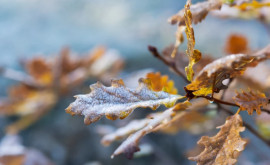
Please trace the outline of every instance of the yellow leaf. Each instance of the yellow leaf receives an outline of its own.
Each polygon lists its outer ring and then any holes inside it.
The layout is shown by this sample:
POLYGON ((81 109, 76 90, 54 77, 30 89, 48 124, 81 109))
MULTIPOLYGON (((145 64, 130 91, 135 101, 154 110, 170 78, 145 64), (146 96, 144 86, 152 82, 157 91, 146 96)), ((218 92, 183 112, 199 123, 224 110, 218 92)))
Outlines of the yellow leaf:
POLYGON ((186 27, 185 31, 187 38, 188 44, 186 52, 187 56, 188 54, 189 59, 189 63, 187 67, 185 69, 187 77, 188 80, 191 81, 193 80, 194 73, 193 69, 193 65, 198 62, 201 58, 201 54, 199 50, 195 49, 194 50, 195 44, 195 40, 194 31, 192 25, 192 14, 190 10, 190 5, 188 2, 187 5, 185 7, 185 14, 184 12, 185 22, 186 27))
POLYGON ((146 79, 147 78, 151 80, 151 89, 154 91, 164 91, 171 94, 177 94, 178 92, 174 85, 174 81, 173 80, 169 80, 169 77, 167 75, 161 76, 160 72, 156 72, 156 73, 151 72, 146 75, 146 79))
POLYGON ((263 2, 259 2, 255 0, 251 1, 253 2, 244 2, 241 4, 234 7, 241 9, 240 10, 258 9, 259 8, 266 7, 270 7, 270 2, 265 2, 265 3, 263 2))
POLYGON ((228 165, 228 164, 232 165, 236 163, 239 155, 244 149, 247 142, 247 141, 242 139, 240 136, 240 132, 243 132, 246 128, 242 126, 243 124, 241 116, 238 114, 236 114, 233 116, 228 117, 224 125, 220 126, 220 130, 217 135, 213 136, 214 137, 203 136, 198 142, 199 145, 204 145, 205 147, 204 151, 202 152, 197 156, 193 157, 189 157, 190 160, 197 161, 197 165, 203 165, 207 164, 216 165, 228 165))

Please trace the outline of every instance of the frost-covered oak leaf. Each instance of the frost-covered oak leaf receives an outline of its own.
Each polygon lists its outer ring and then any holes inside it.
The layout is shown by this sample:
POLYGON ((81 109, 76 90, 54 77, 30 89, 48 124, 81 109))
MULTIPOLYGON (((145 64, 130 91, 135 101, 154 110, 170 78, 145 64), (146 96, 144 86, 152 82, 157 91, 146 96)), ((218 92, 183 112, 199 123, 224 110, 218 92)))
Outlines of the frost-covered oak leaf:
MULTIPOLYGON (((200 22, 208 15, 209 11, 215 10, 219 10, 221 8, 222 4, 222 0, 208 0, 208 1, 197 3, 190 6, 190 10, 193 16, 192 22, 195 24, 199 23, 200 22)), ((171 24, 175 24, 177 23, 181 25, 184 25, 185 23, 185 19, 184 12, 185 14, 185 9, 182 9, 175 15, 168 19, 170 20, 168 20, 171 24)))
POLYGON ((253 55, 237 54, 231 55, 218 59, 207 65, 196 75, 193 81, 188 85, 186 87, 189 91, 193 91, 193 94, 197 96, 200 95, 207 95, 211 93, 213 92, 211 91, 218 92, 222 89, 228 88, 226 86, 222 84, 223 80, 239 76, 243 74, 247 67, 255 67, 260 62, 270 58, 270 54, 268 48, 269 47, 265 47, 268 49, 261 49, 264 51, 261 51, 253 55))
MULTIPOLYGON (((176 104, 174 107, 170 108, 163 112, 162 113, 154 114, 151 118, 143 120, 140 124, 141 128, 140 127, 136 127, 137 130, 134 130, 135 133, 131 134, 114 152, 112 155, 112 159, 114 156, 124 153, 127 158, 131 159, 133 156, 134 152, 136 152, 140 150, 139 145, 140 140, 146 135, 150 133, 158 130, 164 126, 178 113, 186 113, 182 111, 188 108, 191 104, 190 102, 186 101, 185 102, 176 104)), ((123 132, 117 132, 118 134, 111 134, 111 135, 110 139, 108 135, 103 138, 103 143, 106 142, 105 140, 116 140, 111 138, 117 138, 117 135, 119 135, 123 136, 124 134, 123 135, 124 132, 129 133, 131 133, 125 130, 129 130, 126 128, 122 128, 123 132)), ((131 125, 129 125, 129 128, 131 128, 131 125)), ((109 142, 110 143, 111 141, 106 141, 109 142)))
POLYGON ((71 103, 65 112, 75 115, 85 115, 84 122, 86 124, 90 124, 98 120, 105 115, 109 119, 114 120, 118 118, 123 119, 129 115, 135 108, 142 107, 149 107, 153 109, 157 108, 162 104, 168 107, 173 106, 178 99, 183 97, 179 95, 173 95, 163 91, 157 92, 151 90, 151 81, 148 79, 142 79, 142 77, 139 81, 139 87, 136 89, 132 89, 125 87, 124 83, 121 79, 119 80, 113 80, 111 86, 107 87, 98 82, 90 86, 91 92, 85 95, 77 95, 75 102, 71 103))
POLYGON ((239 105, 241 110, 246 110, 250 116, 251 114, 252 116, 253 111, 256 110, 257 114, 261 114, 261 107, 265 107, 264 108, 268 105, 268 100, 265 95, 264 93, 257 91, 251 91, 250 88, 247 92, 243 91, 241 92, 237 92, 237 95, 234 97, 233 98, 236 104, 239 105))
POLYGON ((228 164, 232 165, 236 163, 237 159, 240 154, 244 149, 247 142, 247 140, 242 139, 240 136, 240 132, 243 132, 246 128, 242 126, 243 124, 241 116, 239 114, 235 114, 235 115, 228 117, 224 125, 220 126, 220 131, 214 136, 213 137, 203 136, 198 142, 199 145, 203 145, 205 147, 203 151, 197 156, 193 157, 189 157, 190 160, 197 161, 197 165, 228 165, 228 164))
MULTIPOLYGON (((160 112, 162 113, 153 113, 148 115, 147 118, 142 119, 138 120, 133 120, 128 124, 118 129, 114 132, 106 135, 102 138, 101 143, 106 146, 110 145, 113 141, 120 140, 121 140, 138 131, 145 127, 151 122, 155 119, 160 118, 159 116, 163 116, 164 112, 160 112)), ((180 116, 184 116, 186 113, 181 111, 181 113, 177 113, 171 112, 172 113, 172 117, 168 120, 163 120, 166 122, 164 122, 154 129, 153 131, 162 131, 163 133, 163 129, 168 128, 168 126, 175 118, 180 116)), ((190 102, 186 101, 187 102, 177 104, 177 106, 175 106, 174 111, 184 110, 187 109, 192 106, 190 102)))

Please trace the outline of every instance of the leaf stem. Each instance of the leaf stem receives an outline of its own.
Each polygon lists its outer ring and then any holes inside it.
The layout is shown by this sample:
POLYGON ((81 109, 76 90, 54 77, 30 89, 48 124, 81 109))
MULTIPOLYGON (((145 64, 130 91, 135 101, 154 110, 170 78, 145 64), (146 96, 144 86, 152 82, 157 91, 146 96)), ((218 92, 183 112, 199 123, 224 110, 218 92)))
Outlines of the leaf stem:
MULTIPOLYGON (((208 100, 213 101, 216 103, 227 105, 238 107, 240 107, 240 106, 234 103, 228 102, 214 98, 213 98, 209 96, 195 96, 198 98, 204 98, 208 100)), ((263 109, 262 107, 261 111, 265 112, 269 114, 270 114, 270 110, 266 109, 263 109)))

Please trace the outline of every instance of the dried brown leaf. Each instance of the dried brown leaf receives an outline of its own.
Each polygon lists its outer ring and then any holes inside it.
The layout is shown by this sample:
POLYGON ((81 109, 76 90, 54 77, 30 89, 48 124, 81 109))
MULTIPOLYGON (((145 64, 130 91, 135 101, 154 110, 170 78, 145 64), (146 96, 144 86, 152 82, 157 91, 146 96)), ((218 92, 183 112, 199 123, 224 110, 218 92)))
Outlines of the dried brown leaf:
POLYGON ((246 128, 242 126, 243 124, 241 116, 238 114, 236 114, 233 116, 228 117, 224 125, 220 126, 220 130, 217 135, 213 136, 214 137, 203 136, 198 142, 199 145, 204 145, 205 147, 204 151, 199 154, 198 156, 194 157, 190 157, 189 159, 197 162, 198 165, 222 165, 235 164, 237 161, 237 157, 239 156, 240 152, 244 150, 247 141, 242 139, 240 136, 240 132, 243 132, 246 128))
POLYGON ((201 71, 195 78, 193 82, 186 86, 187 89, 191 91, 195 91, 192 93, 197 96, 200 95, 207 95, 211 93, 213 92, 211 91, 218 92, 222 89, 228 88, 226 86, 222 84, 223 80, 239 76, 243 74, 247 67, 255 67, 258 63, 267 59, 270 58, 270 54, 268 49, 262 49, 264 50, 259 56, 257 52, 256 55, 255 55, 249 55, 239 54, 227 56, 214 61, 211 63, 205 66, 201 71))
POLYGON ((256 110, 257 114, 261 114, 261 107, 266 107, 268 103, 268 99, 266 97, 264 93, 257 91, 251 91, 250 88, 247 92, 243 91, 241 92, 237 92, 237 95, 233 98, 236 104, 240 106, 240 110, 246 110, 250 116, 251 114, 252 116, 253 111, 256 110))

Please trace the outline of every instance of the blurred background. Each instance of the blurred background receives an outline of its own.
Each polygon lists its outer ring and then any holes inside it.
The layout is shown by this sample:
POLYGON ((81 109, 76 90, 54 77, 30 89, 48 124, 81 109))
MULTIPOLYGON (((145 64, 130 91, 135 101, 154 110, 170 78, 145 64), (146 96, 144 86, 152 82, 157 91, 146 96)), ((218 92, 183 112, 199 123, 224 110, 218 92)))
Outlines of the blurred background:
MULTIPOLYGON (((21 70, 20 61, 41 55, 45 57, 57 56, 62 48, 68 46, 72 52, 79 54, 87 53, 95 47, 101 45, 114 50, 125 60, 125 65, 118 77, 124 77, 137 70, 149 68, 154 71, 159 71, 163 74, 168 74, 175 82, 180 94, 184 94, 182 88, 185 84, 180 77, 171 72, 163 63, 152 57, 147 49, 147 45, 154 45, 161 49, 175 41, 175 33, 176 27, 169 24, 167 19, 184 7, 185 1, 173 0, 137 1, 119 0, 48 0, 44 1, 34 0, 0 0, 0 66, 21 70)), ((110 156, 120 143, 115 143, 109 147, 105 147, 100 144, 101 136, 97 133, 97 129, 100 124, 113 125, 123 125, 134 118, 142 118, 151 111, 149 109, 136 111, 123 121, 112 121, 104 119, 94 124, 87 126, 83 124, 83 118, 78 116, 73 117, 63 111, 74 100, 73 96, 81 92, 76 90, 65 97, 49 112, 33 125, 20 133, 23 145, 40 151, 56 164, 63 165, 109 165, 124 164, 128 165, 143 164, 168 164, 196 164, 195 162, 187 161, 186 152, 195 147, 201 135, 192 135, 186 131, 182 131, 174 135, 155 133, 148 135, 143 139, 142 143, 146 144, 149 150, 146 154, 132 160, 128 160, 121 155, 110 160, 110 156)), ((262 48, 270 42, 270 38, 266 28, 262 24, 255 20, 219 19, 208 15, 205 21, 194 26, 196 41, 196 48, 202 52, 219 58, 224 55, 224 45, 228 36, 232 33, 239 33, 246 36, 249 41, 249 46, 254 49, 262 48)), ((270 150, 258 139, 247 131, 242 136, 250 138, 252 142, 240 157, 239 164, 269 164, 270 158, 268 154, 270 150)), ((6 96, 8 87, 18 82, 1 77, 0 81, 1 89, 0 93, 2 98, 6 96)), ((5 136, 5 127, 16 119, 0 117, 0 138, 5 136)), ((85 82, 84 94, 89 92, 88 85, 97 82, 95 78, 85 82)), ((186 42, 180 48, 181 52, 186 49, 186 42)), ((216 131, 215 129, 207 135, 213 135, 216 131)), ((251 116, 244 116, 252 121, 251 116)), ((200 2, 197 0, 192 3, 200 2)), ((224 123, 223 119, 220 123, 224 123)))

